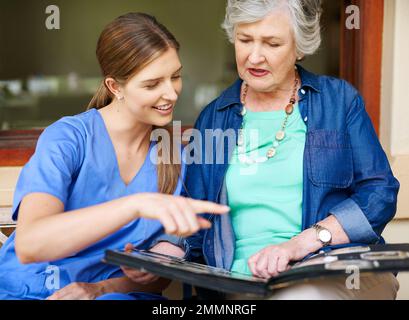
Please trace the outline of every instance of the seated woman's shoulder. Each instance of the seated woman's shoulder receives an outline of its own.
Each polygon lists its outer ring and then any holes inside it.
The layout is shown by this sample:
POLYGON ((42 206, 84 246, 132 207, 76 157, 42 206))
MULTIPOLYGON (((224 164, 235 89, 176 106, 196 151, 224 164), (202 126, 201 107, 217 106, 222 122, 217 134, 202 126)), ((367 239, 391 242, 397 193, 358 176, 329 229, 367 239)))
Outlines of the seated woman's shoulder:
POLYGON ((67 139, 79 141, 80 140, 84 140, 90 127, 92 127, 93 118, 95 110, 89 110, 82 113, 76 115, 66 116, 61 118, 47 127, 45 129, 39 138, 45 138, 55 140, 62 140, 67 139))
POLYGON ((332 76, 319 75, 318 77, 320 84, 320 88, 328 93, 333 94, 341 94, 354 95, 358 94, 358 90, 350 83, 347 81, 343 79, 332 76))
POLYGON ((222 94, 215 98, 204 107, 201 112, 201 115, 209 114, 215 112, 216 110, 216 106, 219 100, 222 98, 223 94, 222 92, 222 94))
POLYGON ((239 96, 240 92, 241 81, 242 80, 238 79, 228 87, 222 91, 219 95, 206 106, 203 109, 200 114, 199 119, 206 116, 207 117, 213 114, 217 111, 219 107, 223 106, 223 104, 229 104, 233 101, 234 101, 238 100, 234 97, 239 96))

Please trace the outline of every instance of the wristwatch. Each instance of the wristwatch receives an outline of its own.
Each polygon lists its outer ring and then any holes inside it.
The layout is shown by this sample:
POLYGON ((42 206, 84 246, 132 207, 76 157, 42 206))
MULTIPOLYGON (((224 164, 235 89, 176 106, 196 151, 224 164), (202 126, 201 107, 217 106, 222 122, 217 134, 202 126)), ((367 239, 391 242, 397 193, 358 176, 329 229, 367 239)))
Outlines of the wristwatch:
POLYGON ((311 227, 316 230, 317 240, 318 240, 322 243, 323 247, 329 246, 330 245, 332 240, 332 236, 331 232, 327 229, 318 224, 315 224, 311 227))

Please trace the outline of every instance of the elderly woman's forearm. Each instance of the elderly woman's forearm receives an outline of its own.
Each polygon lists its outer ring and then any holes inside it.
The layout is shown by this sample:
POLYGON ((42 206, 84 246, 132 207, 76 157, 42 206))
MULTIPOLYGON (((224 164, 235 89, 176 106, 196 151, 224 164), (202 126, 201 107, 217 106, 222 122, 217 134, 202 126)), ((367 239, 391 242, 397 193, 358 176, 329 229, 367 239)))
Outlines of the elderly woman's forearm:
MULTIPOLYGON (((317 237, 316 230, 310 228, 305 230, 293 239, 298 243, 299 250, 298 257, 304 257, 321 249, 323 246, 317 237)), ((332 236, 331 245, 338 245, 351 243, 347 235, 341 225, 334 216, 330 215, 330 216, 323 220, 317 223, 331 232, 332 236)))

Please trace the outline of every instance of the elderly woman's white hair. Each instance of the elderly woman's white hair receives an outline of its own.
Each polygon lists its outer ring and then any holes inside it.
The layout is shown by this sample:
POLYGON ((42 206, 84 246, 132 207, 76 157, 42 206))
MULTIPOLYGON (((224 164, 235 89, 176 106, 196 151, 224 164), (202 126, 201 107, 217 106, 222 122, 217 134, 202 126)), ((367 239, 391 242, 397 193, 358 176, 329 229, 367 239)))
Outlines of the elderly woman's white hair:
POLYGON ((318 49, 321 43, 320 20, 322 11, 321 0, 228 0, 225 19, 222 26, 226 32, 230 42, 234 43, 235 28, 238 24, 255 22, 261 20, 275 10, 285 8, 288 10, 292 22, 297 51, 297 56, 305 56, 314 54, 318 49))

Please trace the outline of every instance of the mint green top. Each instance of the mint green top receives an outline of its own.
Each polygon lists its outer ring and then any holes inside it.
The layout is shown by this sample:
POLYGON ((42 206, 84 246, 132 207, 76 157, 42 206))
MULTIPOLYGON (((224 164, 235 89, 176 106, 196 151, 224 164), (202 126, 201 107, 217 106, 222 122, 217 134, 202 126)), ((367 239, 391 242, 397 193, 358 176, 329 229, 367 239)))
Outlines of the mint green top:
MULTIPOLYGON (((303 170, 303 158, 306 135, 306 128, 296 103, 293 114, 289 117, 285 138, 277 148, 277 154, 266 162, 258 164, 243 164, 238 161, 238 149, 235 149, 227 171, 226 182, 232 221, 236 239, 236 247, 232 271, 247 274, 251 274, 247 261, 253 255, 268 246, 285 242, 301 232, 302 216, 303 170)), ((256 159, 265 155, 272 146, 275 135, 280 129, 285 117, 285 111, 261 112, 255 112, 247 111, 244 120, 243 131, 246 155, 256 159)))

